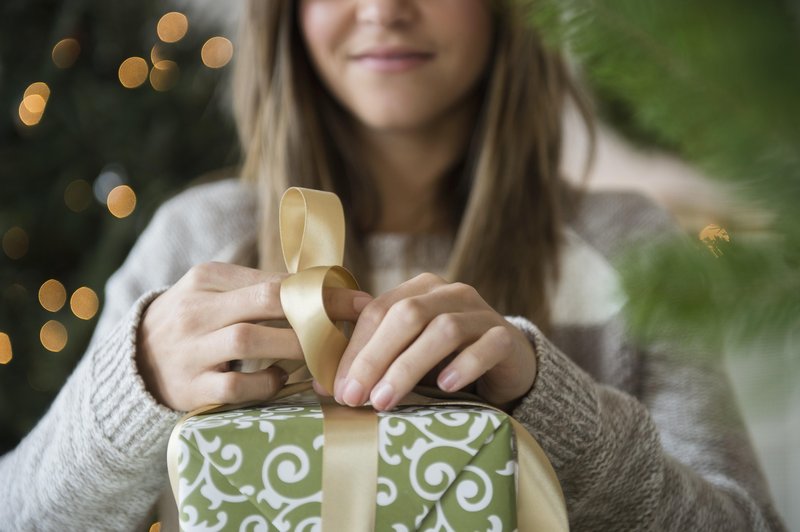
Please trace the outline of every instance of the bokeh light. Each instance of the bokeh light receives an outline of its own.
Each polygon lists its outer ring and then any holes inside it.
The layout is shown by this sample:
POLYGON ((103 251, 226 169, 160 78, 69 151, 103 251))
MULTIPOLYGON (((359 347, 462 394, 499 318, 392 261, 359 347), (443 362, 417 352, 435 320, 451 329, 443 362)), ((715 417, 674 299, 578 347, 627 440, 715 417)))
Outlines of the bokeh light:
POLYGON ((67 207, 72 211, 78 213, 84 211, 90 206, 92 199, 92 188, 86 180, 80 179, 71 182, 66 188, 64 192, 64 201, 67 207))
POLYGON ((70 299, 70 308, 75 316, 83 320, 91 320, 96 314, 99 307, 99 301, 95 292, 91 289, 87 287, 79 287, 72 295, 70 299))
POLYGON ((179 76, 179 70, 178 66, 175 62, 168 60, 162 60, 155 63, 150 73, 150 82, 153 88, 158 91, 166 91, 172 88, 177 83, 179 76))
POLYGON ((63 350, 67 343, 68 339, 68 334, 66 328, 59 322, 55 320, 50 320, 41 327, 40 334, 40 340, 43 347, 49 351, 54 352, 59 352, 63 350))
POLYGON ((104 167, 96 179, 93 185, 93 192, 97 201, 105 205, 109 194, 113 189, 125 183, 127 179, 127 173, 124 167, 115 163, 111 163, 104 167))
POLYGON ((0 332, 0 365, 5 365, 12 361, 13 356, 11 342, 9 337, 7 333, 0 332))
POLYGON ((150 525, 149 532, 161 532, 161 523, 159 522, 154 522, 151 526, 150 525))
POLYGON ((24 100, 19 104, 18 114, 20 121, 26 126, 34 126, 38 124, 42 118, 42 114, 31 113, 25 105, 24 100))
POLYGON ((33 126, 38 124, 41 120, 48 100, 50 96, 50 88, 45 82, 35 82, 28 86, 25 91, 21 102, 18 109, 18 115, 21 122, 27 126, 33 126))
POLYGON ((50 96, 51 92, 49 87, 46 83, 42 82, 34 82, 27 87, 24 93, 24 99, 32 95, 39 95, 47 102, 50 96))
POLYGON ((10 258, 14 260, 17 260, 23 257, 27 254, 29 247, 29 239, 27 233, 20 227, 14 226, 5 232, 2 241, 2 247, 5 254, 10 258))
POLYGON ((149 69, 146 60, 140 57, 131 57, 124 60, 120 65, 118 73, 120 83, 125 87, 131 89, 139 87, 147 80, 149 69))
POLYGON ((65 38, 58 42, 54 47, 52 51, 52 59, 54 63, 58 68, 65 69, 71 67, 77 59, 81 50, 80 46, 77 40, 73 38, 65 38))
POLYGON ((162 48, 159 44, 155 44, 151 49, 150 57, 151 63, 155 65, 157 62, 167 59, 162 48))
POLYGON ((66 291, 63 284, 54 279, 50 279, 41 285, 38 296, 39 296, 39 302, 43 308, 51 312, 57 312, 63 307, 66 301, 66 291))
POLYGON ((135 209, 137 199, 134 191, 128 185, 121 185, 116 187, 109 193, 106 201, 108 209, 112 215, 118 218, 124 218, 132 214, 135 209))
POLYGON ((224 67, 231 59, 233 55, 233 44, 226 38, 217 36, 209 39, 205 42, 201 50, 201 59, 205 66, 215 69, 224 67))
POLYGON ((160 39, 167 43, 173 43, 182 39, 186 34, 188 30, 188 20, 186 16, 179 12, 169 12, 161 17, 157 24, 157 33, 160 39))
POLYGON ((46 105, 46 101, 41 95, 37 94, 32 94, 23 98, 22 104, 29 113, 41 115, 44 111, 46 105))

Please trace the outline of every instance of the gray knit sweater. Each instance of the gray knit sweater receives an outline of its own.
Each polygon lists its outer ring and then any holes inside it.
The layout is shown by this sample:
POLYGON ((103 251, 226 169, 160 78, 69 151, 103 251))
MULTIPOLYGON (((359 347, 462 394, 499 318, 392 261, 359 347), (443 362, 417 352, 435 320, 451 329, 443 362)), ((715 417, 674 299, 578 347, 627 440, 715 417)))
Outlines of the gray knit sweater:
MULTIPOLYGON (((533 388, 514 412, 547 452, 563 486, 573 530, 782 530, 719 359, 683 346, 653 345, 638 349, 627 339, 620 313, 625 303, 610 259, 631 241, 670 229, 669 217, 637 195, 604 193, 588 195, 576 222, 568 232, 560 283, 552 289, 554 333, 547 339, 525 318, 507 318, 533 341, 538 358, 538 374, 533 388)), ((180 415, 156 403, 145 389, 134 360, 137 325, 145 306, 196 264, 212 260, 247 263, 256 240, 257 207, 253 191, 234 179, 192 188, 162 205, 122 266, 107 282, 104 308, 88 350, 46 415, 16 449, 0 458, 0 530, 146 530, 155 500, 166 484, 165 448, 169 432, 180 415)), ((433 238, 415 248, 412 261, 402 260, 406 236, 376 234, 367 244, 374 266, 373 285, 379 293, 425 270, 442 273, 450 244, 433 238)))

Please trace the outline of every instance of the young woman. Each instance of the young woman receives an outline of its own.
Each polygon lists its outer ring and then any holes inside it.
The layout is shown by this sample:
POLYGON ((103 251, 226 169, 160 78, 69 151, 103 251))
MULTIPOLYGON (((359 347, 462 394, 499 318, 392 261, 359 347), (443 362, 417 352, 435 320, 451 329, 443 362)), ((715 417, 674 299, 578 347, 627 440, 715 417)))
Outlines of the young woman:
POLYGON ((133 529, 143 524, 165 482, 164 451, 168 434, 181 412, 209 403, 269 399, 286 377, 277 367, 248 373, 230 371, 232 360, 297 359, 302 355, 294 332, 267 323, 284 317, 278 295, 283 268, 277 233, 277 200, 289 185, 331 190, 342 198, 348 218, 347 264, 366 291, 329 291, 327 307, 333 318, 357 323, 337 375, 335 397, 340 403, 390 409, 418 382, 427 380, 448 392, 467 388, 513 413, 539 441, 560 477, 573 529, 775 530, 781 528, 718 361, 685 345, 633 346, 627 337, 612 256, 634 241, 670 230, 668 217, 640 198, 622 194, 586 195, 580 201, 559 176, 562 113, 568 97, 580 102, 559 55, 545 50, 527 22, 525 2, 503 0, 251 0, 240 40, 235 100, 246 159, 242 178, 193 188, 164 204, 107 287, 105 307, 89 350, 44 419, 16 450, 0 459, 0 481, 5 489, 0 514, 2 530, 133 529))

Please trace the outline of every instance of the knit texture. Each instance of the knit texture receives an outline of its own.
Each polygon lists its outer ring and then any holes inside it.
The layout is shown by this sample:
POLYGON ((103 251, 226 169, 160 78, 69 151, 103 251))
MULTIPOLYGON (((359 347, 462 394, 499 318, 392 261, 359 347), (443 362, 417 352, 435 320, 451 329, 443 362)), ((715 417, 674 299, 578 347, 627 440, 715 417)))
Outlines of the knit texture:
MULTIPOLYGON (((589 194, 567 235, 559 284, 548 288, 553 306, 553 331, 548 339, 529 321, 521 316, 505 318, 526 334, 536 351, 539 370, 533 387, 512 412, 540 442, 562 483, 572 530, 782 530, 735 404, 720 358, 697 352, 690 344, 633 346, 621 316, 624 303, 612 259, 636 241, 672 231, 669 217, 639 196, 617 193, 589 194)), ((180 414, 158 404, 147 391, 136 367, 136 332, 146 306, 196 264, 214 260, 252 266, 258 219, 255 191, 235 179, 191 188, 162 205, 120 269, 107 282, 102 314, 86 354, 42 420, 15 450, 0 458, 0 483, 5 490, 0 508, 0 530, 142 530, 166 483, 166 441, 180 414)), ((374 268, 371 281, 378 294, 425 270, 443 274, 451 243, 439 237, 419 240, 409 262, 404 248, 412 241, 402 235, 373 235, 366 244, 374 268)))

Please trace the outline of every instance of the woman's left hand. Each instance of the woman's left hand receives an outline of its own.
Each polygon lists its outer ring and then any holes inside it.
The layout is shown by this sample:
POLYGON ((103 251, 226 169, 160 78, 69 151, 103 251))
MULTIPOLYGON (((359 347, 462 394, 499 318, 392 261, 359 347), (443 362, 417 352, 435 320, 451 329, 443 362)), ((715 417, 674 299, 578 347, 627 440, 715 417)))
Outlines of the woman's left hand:
POLYGON ((363 405, 368 399, 377 410, 390 410, 431 371, 446 363, 436 378, 437 385, 444 391, 453 392, 473 383, 477 384, 476 392, 491 404, 503 406, 519 398, 531 389, 536 373, 536 359, 533 346, 524 335, 487 304, 474 288, 462 283, 449 283, 434 274, 424 273, 406 282, 367 303, 358 319, 349 344, 340 362, 335 382, 334 395, 339 403, 355 406, 363 405))

